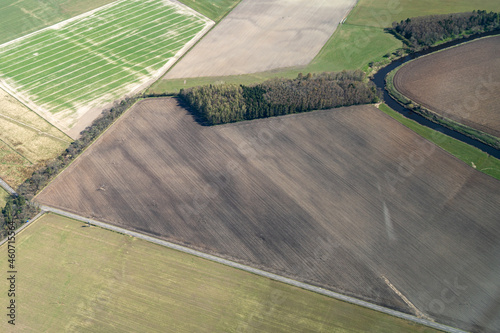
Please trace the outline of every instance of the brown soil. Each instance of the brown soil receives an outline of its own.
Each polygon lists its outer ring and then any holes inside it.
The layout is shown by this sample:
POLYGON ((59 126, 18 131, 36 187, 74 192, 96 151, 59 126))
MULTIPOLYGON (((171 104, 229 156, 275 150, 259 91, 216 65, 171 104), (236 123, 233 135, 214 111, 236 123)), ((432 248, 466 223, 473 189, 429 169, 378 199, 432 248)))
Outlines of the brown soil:
POLYGON ((500 320, 495 307, 500 297, 498 285, 500 240, 500 182, 475 170, 423 139, 372 106, 357 106, 212 127, 199 126, 174 99, 162 98, 142 101, 135 106, 36 198, 41 203, 165 239, 260 268, 407 312, 412 312, 385 282, 384 277, 423 313, 441 322, 468 330, 499 331, 500 320))
POLYGON ((396 89, 414 101, 446 117, 500 138, 500 107, 498 101, 500 90, 500 36, 496 36, 479 40, 439 52, 420 58, 405 65, 395 74, 394 81, 396 89))

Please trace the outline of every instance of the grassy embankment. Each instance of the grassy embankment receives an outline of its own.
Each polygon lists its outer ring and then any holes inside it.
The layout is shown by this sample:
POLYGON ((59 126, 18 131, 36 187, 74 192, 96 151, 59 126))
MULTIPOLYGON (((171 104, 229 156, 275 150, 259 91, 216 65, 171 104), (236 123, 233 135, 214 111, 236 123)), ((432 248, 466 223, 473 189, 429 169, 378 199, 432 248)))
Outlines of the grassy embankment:
MULTIPOLYGON (((47 215, 18 235, 16 247, 18 256, 17 265, 16 303, 18 307, 16 327, 19 331, 34 331, 145 332, 202 332, 240 331, 287 332, 359 332, 369 330, 373 332, 436 332, 431 329, 390 316, 277 282, 128 236, 95 227, 86 227, 82 223, 55 215, 47 215)), ((0 331, 10 331, 6 320, 2 320, 0 331)), ((6 256, 1 256, 0 265, 6 270, 6 256)), ((7 290, 7 279, 2 279, 1 290, 7 290)), ((7 303, 7 293, 2 293, 2 302, 7 303)))

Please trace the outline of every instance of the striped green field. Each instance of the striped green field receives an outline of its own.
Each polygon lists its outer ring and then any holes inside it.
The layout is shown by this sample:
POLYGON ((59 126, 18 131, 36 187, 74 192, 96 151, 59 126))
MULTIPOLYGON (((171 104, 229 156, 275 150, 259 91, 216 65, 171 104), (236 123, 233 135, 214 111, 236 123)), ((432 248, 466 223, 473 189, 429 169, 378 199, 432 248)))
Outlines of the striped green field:
POLYGON ((145 84, 172 64, 193 40, 200 36, 212 22, 189 8, 173 1, 153 0, 146 1, 122 0, 110 4, 75 18, 36 32, 16 40, 0 45, 0 76, 2 86, 8 91, 64 130, 71 128, 85 113, 94 107, 110 102, 145 84))

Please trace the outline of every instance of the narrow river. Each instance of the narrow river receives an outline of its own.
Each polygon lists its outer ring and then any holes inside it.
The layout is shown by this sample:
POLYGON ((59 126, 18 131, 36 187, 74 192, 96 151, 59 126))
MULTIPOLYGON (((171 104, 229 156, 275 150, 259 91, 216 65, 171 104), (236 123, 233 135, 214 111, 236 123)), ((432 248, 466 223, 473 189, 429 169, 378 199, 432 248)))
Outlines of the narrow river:
POLYGON ((388 65, 379 70, 374 76, 372 80, 378 88, 380 88, 383 92, 383 102, 393 109, 406 117, 415 121, 422 125, 424 125, 477 148, 497 158, 500 158, 500 150, 494 148, 479 141, 443 126, 432 122, 419 114, 409 110, 401 105, 394 99, 390 96, 385 88, 385 78, 388 73, 400 65, 418 57, 427 54, 452 46, 483 37, 492 35, 496 35, 500 32, 496 31, 476 35, 466 38, 457 40, 436 46, 415 54, 409 55, 403 58, 395 60, 388 65))

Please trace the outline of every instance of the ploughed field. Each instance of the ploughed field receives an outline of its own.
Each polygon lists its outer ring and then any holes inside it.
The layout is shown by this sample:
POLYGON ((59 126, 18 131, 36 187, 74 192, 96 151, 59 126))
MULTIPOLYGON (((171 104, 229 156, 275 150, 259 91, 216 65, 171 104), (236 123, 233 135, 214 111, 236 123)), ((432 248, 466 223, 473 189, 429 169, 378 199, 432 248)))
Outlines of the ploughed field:
POLYGON ((314 58, 355 4, 356 0, 332 0, 328 1, 316 0, 271 0, 261 1, 243 0, 201 41, 166 74, 165 79, 246 74, 293 66, 305 66, 314 58))
POLYGON ((500 36, 496 36, 482 39, 416 59, 400 68, 394 78, 395 88, 409 98, 441 115, 500 138, 500 108, 498 101, 500 86, 500 36))
POLYGON ((103 105, 150 84, 161 75, 198 39, 206 32, 213 22, 178 2, 159 0, 138 1, 134 0, 120 0, 12 41, 0 45, 0 86, 35 111, 74 138, 100 114, 103 105))
POLYGON ((500 327, 497 305, 500 298, 498 286, 500 241, 500 182, 473 169, 419 136, 372 106, 358 106, 210 127, 200 126, 174 99, 161 98, 141 101, 130 110, 90 148, 46 188, 36 199, 40 203, 189 246, 200 250, 414 314, 414 309, 403 301, 392 288, 398 289, 424 315, 443 323, 469 330, 498 331, 500 327))

